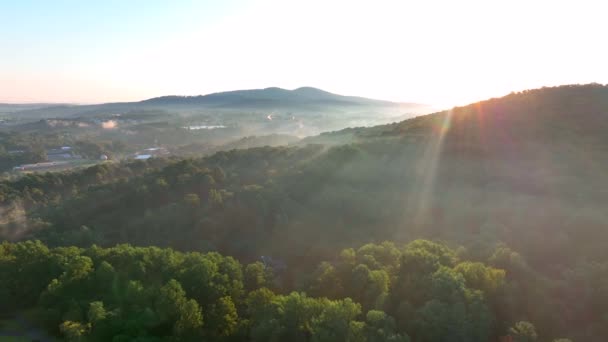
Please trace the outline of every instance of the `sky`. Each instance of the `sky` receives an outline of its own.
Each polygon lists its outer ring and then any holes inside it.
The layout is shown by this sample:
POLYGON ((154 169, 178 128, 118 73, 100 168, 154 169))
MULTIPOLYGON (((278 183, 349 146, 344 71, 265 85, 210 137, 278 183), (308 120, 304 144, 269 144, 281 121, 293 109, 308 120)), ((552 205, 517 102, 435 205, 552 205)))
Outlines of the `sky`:
POLYGON ((140 100, 163 95, 196 95, 229 90, 275 87, 291 89, 310 85, 335 93, 406 102, 415 102, 445 107, 464 104, 527 89, 573 83, 608 83, 608 50, 605 21, 606 6, 603 1, 491 0, 378 0, 368 1, 346 0, 165 0, 53 0, 0 0, 0 102, 54 102, 91 103, 140 100))

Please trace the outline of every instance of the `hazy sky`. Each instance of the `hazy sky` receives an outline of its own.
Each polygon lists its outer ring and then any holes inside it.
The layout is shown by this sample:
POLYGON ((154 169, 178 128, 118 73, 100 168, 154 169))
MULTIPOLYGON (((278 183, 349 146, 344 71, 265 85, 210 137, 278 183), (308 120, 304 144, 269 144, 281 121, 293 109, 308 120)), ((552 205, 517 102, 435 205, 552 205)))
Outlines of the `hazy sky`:
POLYGON ((399 101, 421 102, 443 106, 466 103, 519 90, 549 85, 596 82, 608 83, 607 6, 603 1, 471 0, 370 1, 312 0, 297 1, 281 0, 140 0, 66 1, 0 0, 0 102, 99 102, 136 100, 168 94, 191 95, 246 88, 315 86, 332 92, 399 101))

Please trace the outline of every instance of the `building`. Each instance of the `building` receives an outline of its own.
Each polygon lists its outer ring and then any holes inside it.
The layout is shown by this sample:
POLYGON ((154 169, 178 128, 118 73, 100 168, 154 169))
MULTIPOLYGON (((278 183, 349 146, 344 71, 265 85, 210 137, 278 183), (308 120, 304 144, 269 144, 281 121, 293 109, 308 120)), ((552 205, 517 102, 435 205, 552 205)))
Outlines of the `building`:
POLYGON ((69 162, 65 161, 52 161, 48 162, 44 162, 32 164, 26 164, 14 167, 13 170, 16 171, 28 171, 43 170, 55 168, 64 166, 69 164, 69 162))
POLYGON ((149 148, 142 151, 143 154, 149 154, 153 156, 160 156, 169 154, 169 152, 166 148, 162 147, 151 147, 153 148, 149 148))
POLYGON ((154 157, 160 157, 165 156, 170 154, 168 150, 166 148, 162 147, 151 147, 153 148, 148 148, 136 153, 133 157, 134 159, 139 160, 145 160, 154 157))
POLYGON ((63 147, 52 149, 48 149, 46 152, 48 161, 57 161, 77 158, 77 156, 73 155, 71 146, 64 146, 63 147))

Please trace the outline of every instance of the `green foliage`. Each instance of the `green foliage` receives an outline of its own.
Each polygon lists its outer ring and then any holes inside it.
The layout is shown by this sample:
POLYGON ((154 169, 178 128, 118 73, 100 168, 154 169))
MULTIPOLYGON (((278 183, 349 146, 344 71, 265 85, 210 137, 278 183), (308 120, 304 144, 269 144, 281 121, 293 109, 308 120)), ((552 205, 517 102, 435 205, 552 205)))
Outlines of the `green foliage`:
POLYGON ((396 332, 397 328, 394 319, 382 311, 374 310, 370 310, 366 315, 366 331, 365 335, 368 342, 380 342, 384 341, 399 342, 409 342, 410 340, 409 336, 400 334, 396 332))
POLYGON ((92 325, 94 325, 99 322, 104 320, 107 316, 107 313, 103 305, 103 302, 99 301, 94 301, 96 302, 91 302, 89 305, 89 309, 87 315, 88 323, 92 325))
MULTIPOLYGON (((487 341, 491 334, 493 319, 481 290, 469 286, 467 278, 461 273, 479 275, 481 271, 496 275, 500 271, 483 265, 464 262, 454 266, 453 250, 439 244, 417 240, 401 249, 390 243, 368 244, 356 250, 350 249, 343 251, 334 263, 322 262, 309 285, 316 297, 278 287, 289 294, 276 294, 263 286, 273 283, 269 267, 259 262, 250 263, 244 270, 238 261, 215 252, 204 254, 194 252, 184 253, 153 247, 144 248, 121 245, 111 248, 92 247, 85 249, 70 247, 48 248, 39 242, 5 243, 1 245, 0 269, 6 277, 1 280, 13 291, 31 282, 34 272, 47 271, 36 275, 38 294, 33 294, 30 302, 15 303, 13 310, 35 309, 42 325, 71 341, 93 341, 147 339, 173 339, 181 341, 215 340, 220 341, 388 341, 399 342, 444 340, 450 335, 458 340, 487 341), (427 252, 418 267, 409 259, 405 265, 428 270, 427 274, 414 275, 425 279, 424 289, 409 288, 414 292, 426 293, 425 303, 407 309, 405 315, 389 301, 401 285, 399 281, 404 259, 417 254, 415 250, 427 252), (331 281, 344 285, 342 292, 330 289, 331 281), (321 294, 330 291, 337 298, 329 299, 321 294), (428 260, 439 260, 430 269, 428 260), (405 325, 393 317, 405 318, 405 325)), ((491 277, 472 277, 484 281, 469 284, 493 284, 491 277)), ((416 303, 418 299, 407 295, 401 300, 416 303)))
POLYGON ((271 287, 273 278, 272 269, 268 267, 266 267, 263 263, 258 261, 250 264, 245 267, 244 272, 244 281, 243 279, 244 286, 247 291, 252 291, 264 287, 271 287))
POLYGON ((535 328, 533 324, 529 322, 524 321, 516 322, 513 327, 509 329, 509 332, 512 336, 515 342, 533 342, 537 340, 537 333, 535 328))
POLYGON ((175 336, 180 337, 195 337, 198 335, 197 330, 201 328, 203 324, 203 318, 199 304, 193 300, 189 300, 183 303, 179 309, 179 315, 177 320, 174 325, 174 330, 175 336))
POLYGON ((458 264, 454 269, 463 276, 468 287, 480 290, 487 295, 493 295, 504 285, 506 273, 504 270, 488 267, 479 262, 465 262, 458 264))
POLYGON ((306 341, 345 341, 354 340, 358 333, 357 326, 355 319, 361 314, 360 306, 349 299, 333 301, 324 298, 318 299, 310 298, 303 294, 294 292, 285 296, 275 296, 264 289, 251 292, 247 301, 250 309, 251 323, 251 337, 253 341, 281 341, 285 340, 306 341))
MULTIPOLYGON (((381 311, 394 320, 395 334, 417 341, 444 339, 495 340, 508 334, 513 323, 526 318, 536 326, 540 340, 559 335, 590 342, 608 334, 608 261, 605 254, 607 185, 606 122, 607 86, 587 85, 528 91, 394 124, 325 134, 315 141, 349 143, 341 146, 308 145, 228 151, 197 159, 154 159, 129 163, 108 163, 69 173, 34 174, 0 182, 1 237, 12 240, 39 238, 45 242, 4 243, 0 248, 0 299, 7 311, 39 306, 45 325, 59 334, 58 326, 67 320, 85 325, 91 323, 89 338, 102 340, 157 336, 164 338, 197 325, 197 311, 191 301, 197 302, 204 322, 196 329, 197 338, 226 339, 241 337, 312 339, 314 320, 320 338, 332 338, 328 323, 303 309, 287 323, 275 317, 291 292, 306 292, 310 297, 288 299, 291 306, 307 309, 323 297, 335 302, 349 298, 365 312, 381 311), (160 312, 156 305, 160 290, 173 279, 181 285, 184 314, 160 312), (257 311, 267 319, 259 320, 247 304, 252 293, 261 293, 264 286, 275 292, 257 311), (106 318, 90 321, 91 303, 102 302, 106 318), (136 248, 118 243, 172 248, 185 253, 159 248, 136 248), (273 257, 265 266, 256 262, 263 255, 273 257), (85 248, 49 248, 44 244, 85 248)), ((361 316, 335 327, 355 341, 368 337, 367 317, 361 316)), ((39 137, 24 135, 13 142, 44 146, 39 137)))
POLYGON ((225 296, 218 299, 217 302, 212 305, 207 320, 208 324, 205 328, 209 335, 216 339, 219 337, 225 337, 233 335, 236 331, 238 324, 238 313, 231 296, 225 296))
POLYGON ((86 325, 76 322, 66 321, 60 325, 60 330, 64 335, 69 342, 74 342, 85 341, 88 333, 89 327, 86 325))

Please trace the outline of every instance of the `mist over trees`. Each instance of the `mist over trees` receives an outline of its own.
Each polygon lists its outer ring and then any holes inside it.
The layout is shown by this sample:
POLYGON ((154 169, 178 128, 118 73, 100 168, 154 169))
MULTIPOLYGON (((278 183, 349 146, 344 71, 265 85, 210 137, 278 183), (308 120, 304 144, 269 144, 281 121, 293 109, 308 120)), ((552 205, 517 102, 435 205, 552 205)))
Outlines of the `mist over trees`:
POLYGON ((604 185, 608 183, 608 120, 608 88, 599 84, 533 90, 383 126, 348 129, 307 138, 291 146, 222 151, 203 158, 155 158, 145 161, 101 164, 76 172, 33 174, 0 182, 0 202, 3 210, 2 237, 16 242, 3 244, 0 256, 0 291, 8 313, 24 311, 52 333, 72 340, 147 339, 262 341, 496 341, 507 335, 515 341, 603 341, 606 331, 608 262, 605 251, 608 194, 604 185))

